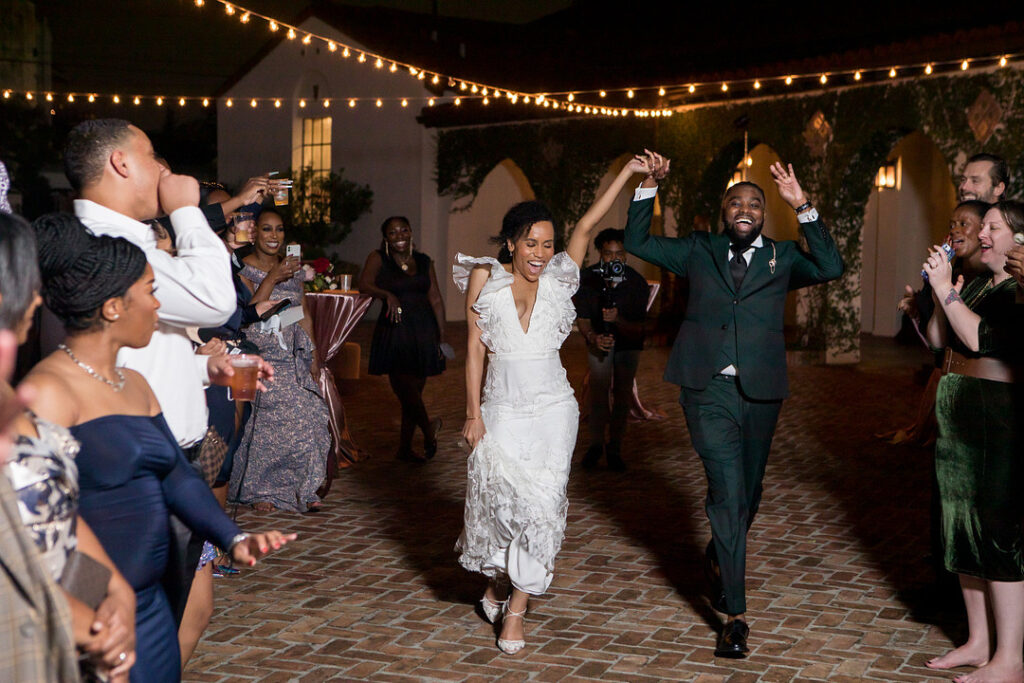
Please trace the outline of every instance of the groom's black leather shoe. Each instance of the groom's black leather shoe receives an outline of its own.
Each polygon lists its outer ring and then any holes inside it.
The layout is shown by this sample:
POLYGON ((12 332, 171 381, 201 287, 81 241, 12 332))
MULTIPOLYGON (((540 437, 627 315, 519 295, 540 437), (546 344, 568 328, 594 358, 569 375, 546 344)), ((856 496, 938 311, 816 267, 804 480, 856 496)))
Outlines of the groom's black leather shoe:
POLYGON ((716 657, 731 658, 744 658, 749 651, 747 644, 749 629, 746 623, 739 618, 726 623, 718 637, 714 654, 716 657))

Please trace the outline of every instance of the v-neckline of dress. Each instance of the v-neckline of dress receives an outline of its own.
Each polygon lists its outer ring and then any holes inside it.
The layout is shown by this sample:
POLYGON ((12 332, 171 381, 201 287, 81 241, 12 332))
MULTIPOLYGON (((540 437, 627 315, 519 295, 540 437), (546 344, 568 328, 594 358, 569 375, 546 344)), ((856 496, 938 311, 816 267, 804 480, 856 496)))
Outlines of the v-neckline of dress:
POLYGON ((524 337, 528 336, 530 331, 532 328, 532 320, 540 299, 540 282, 538 282, 538 287, 533 306, 532 306, 525 330, 523 327, 522 322, 518 315, 518 310, 515 303, 515 297, 511 286, 508 288, 510 296, 512 300, 512 307, 516 312, 517 326, 522 333, 524 337))

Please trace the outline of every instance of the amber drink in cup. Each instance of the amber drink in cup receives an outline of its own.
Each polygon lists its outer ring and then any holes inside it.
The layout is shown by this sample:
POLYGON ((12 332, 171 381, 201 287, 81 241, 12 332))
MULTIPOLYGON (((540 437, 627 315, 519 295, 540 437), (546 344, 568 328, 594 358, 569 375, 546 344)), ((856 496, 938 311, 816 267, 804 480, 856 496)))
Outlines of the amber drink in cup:
POLYGON ((252 229, 254 226, 254 220, 252 212, 237 212, 234 217, 233 222, 235 229, 235 242, 242 244, 252 242, 252 229))
POLYGON ((231 363, 234 373, 231 379, 230 388, 233 394, 233 399, 237 401, 253 401, 257 389, 260 360, 258 356, 241 354, 231 356, 231 363))
POLYGON ((273 182, 273 194, 275 206, 283 206, 289 204, 289 190, 292 186, 292 181, 288 180, 277 180, 273 182))

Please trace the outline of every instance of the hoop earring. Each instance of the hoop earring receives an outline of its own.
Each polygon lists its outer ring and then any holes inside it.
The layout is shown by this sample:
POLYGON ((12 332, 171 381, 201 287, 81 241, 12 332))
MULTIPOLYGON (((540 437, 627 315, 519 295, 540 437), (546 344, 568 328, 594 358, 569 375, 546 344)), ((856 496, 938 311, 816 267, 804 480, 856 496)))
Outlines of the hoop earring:
POLYGON ((388 242, 385 240, 384 244, 385 248, 385 252, 388 257, 390 257, 390 252, 388 242))

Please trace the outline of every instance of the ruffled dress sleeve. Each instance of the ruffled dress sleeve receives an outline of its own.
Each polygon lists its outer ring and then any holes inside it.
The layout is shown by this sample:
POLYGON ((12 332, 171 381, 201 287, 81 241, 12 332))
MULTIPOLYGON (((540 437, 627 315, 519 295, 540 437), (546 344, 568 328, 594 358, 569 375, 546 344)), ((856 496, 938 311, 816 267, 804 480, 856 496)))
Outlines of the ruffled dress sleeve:
POLYGON ((457 252, 452 269, 453 279, 460 292, 465 293, 468 287, 471 271, 478 266, 486 266, 490 268, 490 274, 472 308, 479 316, 477 323, 482 332, 481 340, 489 349, 494 350, 492 332, 496 322, 491 320, 492 307, 496 293, 512 285, 513 277, 496 258, 488 257, 473 257, 457 252))
POLYGON ((541 275, 541 279, 547 281, 557 316, 556 326, 559 334, 559 345, 570 334, 577 315, 576 308, 572 298, 579 286, 580 276, 579 267, 566 252, 559 252, 548 263, 541 275))

